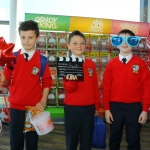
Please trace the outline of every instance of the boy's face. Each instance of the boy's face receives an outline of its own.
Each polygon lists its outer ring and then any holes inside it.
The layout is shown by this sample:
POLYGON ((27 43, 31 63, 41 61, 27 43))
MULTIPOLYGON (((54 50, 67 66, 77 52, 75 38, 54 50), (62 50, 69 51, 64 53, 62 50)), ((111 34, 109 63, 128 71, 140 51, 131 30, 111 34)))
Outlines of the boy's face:
POLYGON ((72 54, 78 57, 82 57, 84 51, 86 47, 85 41, 82 37, 78 36, 73 36, 71 39, 70 43, 68 45, 68 49, 71 50, 72 54))
MULTIPOLYGON (((124 40, 124 43, 120 46, 118 46, 119 50, 120 50, 120 54, 124 56, 129 56, 127 55, 131 54, 132 50, 132 46, 131 48, 124 40)), ((128 34, 128 33, 126 34, 121 34, 118 36, 125 37, 132 36, 128 34)))
POLYGON ((21 30, 19 34, 20 36, 21 43, 24 49, 29 52, 30 50, 31 52, 34 48, 36 43, 38 42, 39 38, 38 36, 37 38, 34 30, 23 31, 21 30))

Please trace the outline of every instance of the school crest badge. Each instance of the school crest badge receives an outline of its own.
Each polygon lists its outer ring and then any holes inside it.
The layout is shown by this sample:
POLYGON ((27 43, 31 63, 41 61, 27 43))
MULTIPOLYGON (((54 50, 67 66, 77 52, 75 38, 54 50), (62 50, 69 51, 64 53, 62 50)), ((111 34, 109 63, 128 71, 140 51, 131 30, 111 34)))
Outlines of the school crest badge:
POLYGON ((139 66, 137 65, 133 65, 132 68, 132 73, 134 73, 138 74, 139 68, 139 66))
POLYGON ((36 75, 38 74, 39 70, 39 68, 35 67, 33 67, 31 74, 36 75))
POLYGON ((88 68, 88 70, 89 76, 93 76, 93 70, 90 68, 88 68))

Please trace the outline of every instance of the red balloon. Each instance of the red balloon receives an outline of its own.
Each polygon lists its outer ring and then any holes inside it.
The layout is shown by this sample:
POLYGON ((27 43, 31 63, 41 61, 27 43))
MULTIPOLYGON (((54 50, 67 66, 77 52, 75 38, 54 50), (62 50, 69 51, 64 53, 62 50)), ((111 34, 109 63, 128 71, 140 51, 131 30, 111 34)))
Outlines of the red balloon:
POLYGON ((16 57, 13 53, 13 49, 15 45, 16 44, 10 43, 6 43, 4 38, 2 37, 0 37, 0 66, 4 66, 6 64, 10 66, 14 65, 13 64, 13 60, 17 59, 16 58, 16 57))

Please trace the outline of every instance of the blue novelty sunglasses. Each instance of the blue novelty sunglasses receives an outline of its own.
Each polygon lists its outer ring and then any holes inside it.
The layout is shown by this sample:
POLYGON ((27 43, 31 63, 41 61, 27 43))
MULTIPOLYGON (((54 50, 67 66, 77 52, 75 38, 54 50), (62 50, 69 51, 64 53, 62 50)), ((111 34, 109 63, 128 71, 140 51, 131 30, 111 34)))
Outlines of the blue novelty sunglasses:
POLYGON ((140 37, 136 36, 120 37, 122 36, 113 36, 115 37, 110 37, 110 39, 112 46, 116 47, 121 46, 124 42, 125 41, 128 45, 132 47, 136 47, 139 43, 140 41, 140 37))

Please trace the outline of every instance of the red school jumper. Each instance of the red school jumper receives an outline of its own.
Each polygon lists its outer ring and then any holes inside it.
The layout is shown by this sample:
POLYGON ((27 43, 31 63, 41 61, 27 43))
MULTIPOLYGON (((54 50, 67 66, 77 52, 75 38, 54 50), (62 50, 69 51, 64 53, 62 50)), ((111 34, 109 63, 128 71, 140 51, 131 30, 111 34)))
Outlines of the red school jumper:
POLYGON ((148 109, 150 102, 150 73, 148 67, 144 61, 140 58, 136 57, 134 54, 127 64, 123 64, 119 59, 119 56, 115 58, 108 63, 104 72, 103 79, 103 90, 102 99, 104 103, 104 109, 106 110, 110 110, 109 102, 114 102, 131 103, 142 102, 143 107, 143 111, 148 111, 148 109))
POLYGON ((83 81, 82 79, 78 79, 78 81, 71 81, 64 79, 63 82, 66 93, 65 99, 64 102, 67 105, 78 106, 82 106, 95 105, 96 110, 99 110, 100 100, 100 93, 98 87, 98 80, 97 76, 95 63, 91 60, 89 59, 85 59, 84 64, 83 62, 84 76, 83 81))
POLYGON ((5 68, 4 71, 5 76, 9 84, 8 83, 9 89, 10 94, 8 98, 8 99, 10 103, 10 108, 18 109, 20 110, 24 110, 25 108, 25 106, 34 106, 41 100, 42 96, 42 92, 44 88, 50 88, 52 83, 52 79, 50 74, 50 70, 47 62, 42 80, 42 84, 40 81, 40 75, 39 75, 41 67, 40 58, 40 53, 36 50, 32 58, 28 61, 25 60, 23 54, 20 54, 20 50, 18 51, 18 55, 15 66, 14 67, 13 71, 8 67, 5 68), (33 74, 33 71, 35 68, 39 70, 37 74, 33 74))

